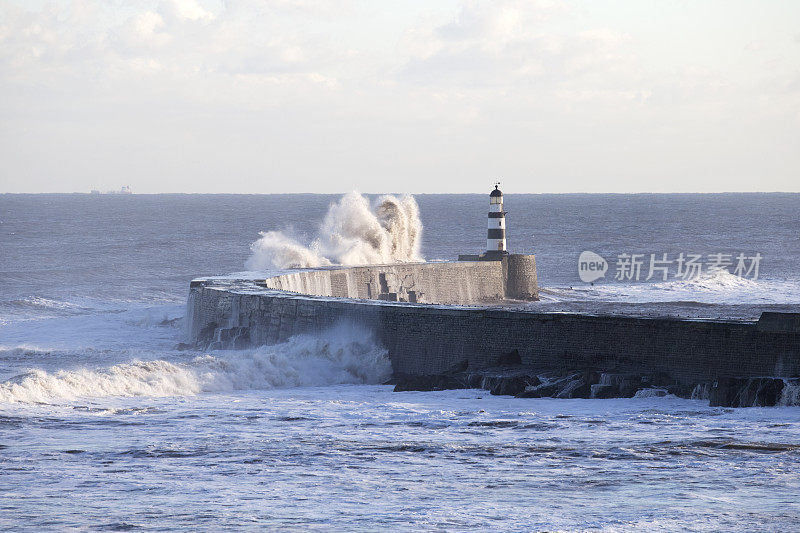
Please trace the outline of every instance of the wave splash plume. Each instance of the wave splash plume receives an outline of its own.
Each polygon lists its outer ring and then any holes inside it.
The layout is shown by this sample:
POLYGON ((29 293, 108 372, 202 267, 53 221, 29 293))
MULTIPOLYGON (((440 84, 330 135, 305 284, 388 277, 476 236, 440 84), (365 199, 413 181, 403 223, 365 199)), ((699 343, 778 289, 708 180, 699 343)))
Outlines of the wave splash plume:
POLYGON ((295 336, 284 343, 239 351, 222 351, 197 357, 186 363, 160 360, 130 362, 97 369, 63 370, 52 372, 34 369, 0 384, 0 403, 47 403, 73 400, 79 398, 147 396, 157 397, 193 395, 204 392, 220 392, 236 390, 267 389, 344 384, 381 384, 391 376, 391 365, 385 350, 377 345, 368 335, 354 329, 340 328, 320 337, 305 335, 295 336))
POLYGON ((252 254, 245 264, 248 270, 266 270, 272 268, 303 268, 325 266, 336 264, 355 265, 423 261, 420 251, 422 228, 418 205, 411 195, 399 197, 383 195, 373 204, 364 196, 356 192, 350 192, 328 207, 328 211, 320 227, 318 236, 307 246, 279 231, 261 232, 261 238, 250 246, 252 254))

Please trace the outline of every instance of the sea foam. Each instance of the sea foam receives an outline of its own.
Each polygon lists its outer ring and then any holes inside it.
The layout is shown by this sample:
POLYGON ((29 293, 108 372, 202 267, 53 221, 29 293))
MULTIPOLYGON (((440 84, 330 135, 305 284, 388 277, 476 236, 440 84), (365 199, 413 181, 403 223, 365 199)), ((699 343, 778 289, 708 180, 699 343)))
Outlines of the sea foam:
POLYGON ((623 281, 610 280, 592 285, 585 284, 568 287, 548 287, 541 290, 542 299, 549 301, 580 301, 587 300, 628 303, 691 302, 714 304, 782 304, 795 301, 800 298, 800 289, 796 282, 761 278, 756 280, 739 276, 724 270, 717 270, 689 279, 671 279, 667 281, 647 281, 644 272, 639 280, 623 281))

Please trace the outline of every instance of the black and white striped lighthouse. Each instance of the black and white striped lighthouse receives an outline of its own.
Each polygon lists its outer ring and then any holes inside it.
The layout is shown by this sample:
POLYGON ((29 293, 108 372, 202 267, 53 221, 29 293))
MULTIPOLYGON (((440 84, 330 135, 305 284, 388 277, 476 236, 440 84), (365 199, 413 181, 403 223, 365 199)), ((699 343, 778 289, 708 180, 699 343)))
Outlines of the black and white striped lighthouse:
POLYGON ((491 191, 488 218, 487 250, 486 257, 507 255, 505 229, 506 231, 505 216, 503 209, 503 196, 498 184, 495 185, 495 189, 491 191))

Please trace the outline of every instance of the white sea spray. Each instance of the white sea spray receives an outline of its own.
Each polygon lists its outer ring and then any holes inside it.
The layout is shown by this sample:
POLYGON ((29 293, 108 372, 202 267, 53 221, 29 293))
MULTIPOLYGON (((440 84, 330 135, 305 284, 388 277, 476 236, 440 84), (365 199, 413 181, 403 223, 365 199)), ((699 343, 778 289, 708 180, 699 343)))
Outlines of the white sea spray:
POLYGON ((255 389, 266 390, 278 388, 346 384, 376 384, 384 382, 391 375, 391 366, 385 350, 375 343, 369 335, 357 329, 341 327, 323 333, 319 336, 298 335, 281 344, 236 351, 217 351, 199 356, 187 363, 163 360, 133 361, 107 367, 49 371, 36 368, 0 383, 0 402, 57 403, 83 398, 146 396, 156 397, 192 395, 204 392, 218 392, 255 389))
POLYGON ((420 251, 422 228, 418 205, 412 196, 382 195, 373 205, 365 196, 352 191, 330 205, 316 237, 307 246, 281 231, 267 231, 261 233, 261 238, 250 246, 252 254, 245 264, 246 268, 253 270, 265 270, 271 268, 300 268, 325 266, 333 264, 352 265, 423 261, 420 251))

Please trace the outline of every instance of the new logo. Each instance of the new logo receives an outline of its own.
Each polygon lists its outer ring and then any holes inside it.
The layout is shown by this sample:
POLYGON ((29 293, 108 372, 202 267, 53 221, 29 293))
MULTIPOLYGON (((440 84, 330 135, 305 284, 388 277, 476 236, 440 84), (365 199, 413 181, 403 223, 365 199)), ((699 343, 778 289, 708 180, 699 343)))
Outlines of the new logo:
POLYGON ((578 271, 581 281, 588 283, 592 282, 604 277, 608 269, 608 263, 602 256, 590 251, 583 251, 580 255, 578 261, 578 271))

